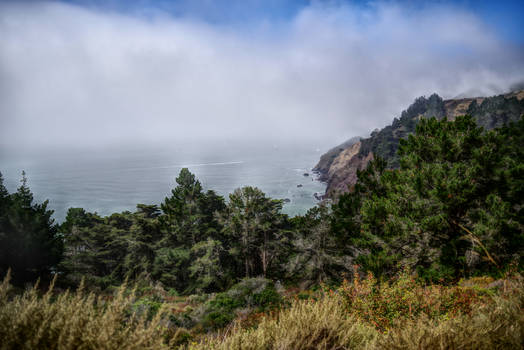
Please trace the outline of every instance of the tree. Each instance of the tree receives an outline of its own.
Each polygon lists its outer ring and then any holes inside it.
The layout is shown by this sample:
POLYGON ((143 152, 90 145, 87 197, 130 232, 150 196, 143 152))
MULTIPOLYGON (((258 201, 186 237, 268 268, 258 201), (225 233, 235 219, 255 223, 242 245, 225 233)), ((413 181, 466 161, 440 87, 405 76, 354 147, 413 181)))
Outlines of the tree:
POLYGON ((205 241, 202 241, 198 243, 191 248, 191 254, 193 258, 189 269, 190 273, 189 276, 192 281, 190 288, 198 293, 222 290, 225 285, 227 276, 223 262, 225 251, 221 242, 210 238, 205 241))
POLYGON ((63 249, 63 241, 52 218, 53 211, 47 209, 48 201, 44 201, 42 204, 34 203, 33 195, 28 187, 25 172, 22 172, 21 185, 16 192, 8 196, 2 182, 0 180, 0 204, 2 208, 0 227, 0 246, 2 250, 0 256, 0 269, 4 274, 10 267, 13 272, 13 281, 20 283, 31 281, 39 277, 47 277, 51 272, 56 272, 56 268, 62 257, 63 249))
POLYGON ((165 215, 161 218, 164 229, 169 233, 171 243, 181 244, 189 248, 202 239, 202 233, 206 231, 204 227, 204 223, 202 219, 202 214, 199 209, 199 203, 203 196, 201 184, 187 168, 183 168, 176 179, 178 186, 170 192, 172 192, 171 197, 166 197, 161 207, 165 215))
POLYGON ((65 237, 66 249, 65 258, 61 266, 66 274, 69 283, 78 284, 81 278, 87 278, 88 282, 103 288, 109 285, 122 283, 125 278, 133 280, 144 273, 149 274, 153 269, 153 263, 156 257, 156 245, 162 238, 158 218, 160 213, 156 205, 137 204, 137 212, 115 213, 107 217, 100 217, 95 213, 89 213, 81 208, 69 208, 66 219, 59 229, 65 237))
POLYGON ((125 276, 131 279, 135 279, 144 273, 148 274, 152 272, 153 265, 155 257, 155 252, 157 244, 162 238, 162 234, 159 221, 160 211, 158 205, 153 205, 137 204, 137 211, 131 215, 131 224, 126 235, 126 254, 124 259, 123 268, 125 276))
POLYGON ((220 237, 221 231, 220 225, 214 213, 225 208, 224 198, 211 191, 203 193, 201 184, 187 168, 183 168, 176 179, 177 187, 171 191, 171 196, 166 198, 161 206, 163 213, 159 218, 163 236, 156 246, 158 252, 154 264, 153 275, 166 284, 176 288, 180 291, 186 291, 190 286, 191 249, 200 242, 204 242, 209 238, 213 239, 220 237))
POLYGON ((508 174, 518 174, 522 166, 522 158, 511 160, 506 156, 522 148, 521 137, 504 139, 500 136, 506 131, 485 131, 477 126, 472 117, 459 117, 453 122, 433 118, 420 120, 415 133, 399 143, 400 171, 383 171, 378 181, 380 185, 362 200, 360 211, 361 229, 372 245, 367 263, 375 263, 373 269, 381 271, 393 271, 398 264, 418 269, 420 274, 430 279, 450 278, 471 273, 472 269, 496 269, 503 261, 507 263, 512 255, 521 253, 522 224, 518 223, 516 210, 522 206, 522 197, 512 202, 508 199, 508 188, 515 188, 517 181, 508 174))
POLYGON ((273 262, 279 255, 281 245, 284 241, 279 228, 284 221, 284 217, 281 213, 282 201, 267 198, 262 191, 254 187, 243 187, 234 191, 229 197, 230 200, 225 214, 221 216, 221 222, 224 227, 225 234, 230 237, 232 244, 230 253, 242 261, 245 277, 251 277, 262 273, 265 278, 273 262))
POLYGON ((287 264, 288 276, 292 279, 319 283, 331 281, 340 281, 344 276, 344 274, 351 271, 352 260, 350 256, 344 254, 344 246, 340 245, 331 228, 331 212, 328 206, 322 204, 312 208, 303 216, 295 217, 294 220, 296 226, 297 234, 293 241, 294 254, 287 264))

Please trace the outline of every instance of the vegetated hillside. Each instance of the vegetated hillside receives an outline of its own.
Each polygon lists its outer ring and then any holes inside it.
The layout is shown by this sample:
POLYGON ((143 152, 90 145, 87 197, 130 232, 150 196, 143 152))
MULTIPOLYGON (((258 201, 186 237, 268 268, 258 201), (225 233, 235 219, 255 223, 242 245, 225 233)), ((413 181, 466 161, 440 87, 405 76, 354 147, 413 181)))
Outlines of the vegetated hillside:
POLYGON ((416 99, 412 105, 402 112, 400 118, 394 118, 392 124, 372 133, 370 137, 358 141, 354 138, 332 149, 322 156, 319 162, 313 170, 319 173, 319 180, 327 182, 326 196, 332 198, 337 194, 346 192, 357 182, 357 170, 363 170, 374 157, 379 156, 385 159, 389 168, 396 168, 400 165, 397 153, 399 140, 404 138, 413 133, 418 122, 422 118, 435 117, 439 119, 446 117, 450 120, 454 120, 457 116, 467 114, 473 116, 478 125, 488 130, 499 127, 513 121, 517 121, 520 116, 524 114, 524 89, 506 94, 490 97, 480 97, 444 100, 435 93, 427 98, 423 96, 416 99))

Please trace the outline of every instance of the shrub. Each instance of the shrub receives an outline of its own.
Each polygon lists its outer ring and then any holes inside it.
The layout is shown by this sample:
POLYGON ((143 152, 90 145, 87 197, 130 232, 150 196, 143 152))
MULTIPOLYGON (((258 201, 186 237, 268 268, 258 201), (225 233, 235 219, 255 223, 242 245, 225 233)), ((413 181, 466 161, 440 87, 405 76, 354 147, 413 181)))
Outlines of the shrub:
POLYGON ((356 287, 343 286, 338 290, 322 294, 318 301, 295 299, 290 308, 283 310, 277 315, 265 316, 256 328, 244 329, 236 325, 231 332, 221 337, 209 336, 188 347, 193 350, 206 349, 271 350, 312 349, 430 349, 519 349, 524 343, 524 281, 519 274, 504 282, 504 286, 494 297, 486 293, 472 299, 460 297, 461 287, 421 286, 404 276, 392 284, 380 284, 370 276, 362 281, 358 280, 356 287), (381 313, 400 316, 396 323, 385 317, 389 326, 386 330, 374 320, 380 320, 381 313), (430 301, 422 302, 416 298, 420 292, 430 301), (401 289, 406 296, 404 301, 397 298, 401 289), (348 309, 348 298, 352 298, 354 308, 348 309), (387 296, 391 298, 391 309, 386 308, 387 296), (409 304, 412 308, 409 314, 409 304))
POLYGON ((262 278, 250 278, 241 281, 226 292, 220 293, 206 303, 206 309, 204 310, 203 327, 209 329, 219 329, 224 327, 235 319, 237 310, 244 308, 250 311, 261 312, 267 311, 278 307, 282 301, 281 297, 275 289, 273 282, 262 278))
POLYGON ((396 322, 408 319, 414 319, 423 314, 430 319, 447 318, 456 316, 460 314, 470 314, 474 304, 482 302, 488 293, 483 292, 481 288, 468 287, 435 285, 425 286, 416 281, 408 272, 404 272, 391 282, 378 282, 370 272, 366 278, 360 279, 356 273, 352 283, 345 281, 338 291, 343 295, 348 311, 362 321, 372 324, 379 330, 384 331, 394 326, 396 322))

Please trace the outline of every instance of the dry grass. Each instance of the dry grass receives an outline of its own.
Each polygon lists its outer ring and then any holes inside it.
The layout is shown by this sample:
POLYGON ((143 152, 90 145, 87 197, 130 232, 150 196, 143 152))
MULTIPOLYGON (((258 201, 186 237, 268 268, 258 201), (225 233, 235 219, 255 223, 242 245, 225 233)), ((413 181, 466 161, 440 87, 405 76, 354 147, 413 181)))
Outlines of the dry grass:
POLYGON ((375 329, 358 322, 352 318, 348 317, 344 309, 344 301, 339 295, 333 294, 320 299, 317 303, 313 300, 305 301, 296 301, 290 308, 283 311, 275 317, 268 317, 262 320, 255 329, 249 329, 233 328, 230 333, 222 336, 216 336, 205 339, 199 344, 192 344, 188 349, 241 349, 245 350, 266 349, 293 350, 298 349, 310 350, 319 349, 346 349, 363 348, 365 344, 373 342, 376 335, 375 329))
POLYGON ((365 296, 367 286, 356 293, 353 305, 359 305, 359 308, 348 310, 347 285, 336 292, 324 294, 318 302, 310 301, 295 301, 290 308, 281 312, 277 317, 267 318, 261 321, 257 328, 247 329, 236 328, 224 336, 207 337, 198 344, 193 344, 189 349, 236 349, 240 350, 271 349, 285 350, 290 349, 409 349, 524 349, 524 284, 520 275, 506 281, 504 288, 495 296, 484 296, 464 305, 460 298, 458 304, 451 303, 447 308, 442 308, 442 301, 457 292, 459 287, 450 287, 448 291, 432 286, 427 289, 420 287, 421 291, 404 289, 406 302, 397 306, 399 309, 418 300, 420 294, 428 290, 439 294, 429 297, 438 301, 434 304, 423 304, 416 313, 402 315, 386 329, 374 322, 375 315, 367 319, 362 317, 363 312, 376 312, 370 306, 378 304, 378 310, 382 310, 382 304, 387 302, 383 295, 391 297, 397 294, 398 285, 387 285, 379 299, 368 290, 367 300, 365 296), (434 305, 434 309, 427 313, 426 305, 434 305), (364 299, 368 304, 369 308, 363 308, 364 299), (409 300, 411 294, 415 299, 409 300), (467 312, 462 311, 463 306, 467 312))
POLYGON ((107 298, 97 297, 93 294, 85 294, 80 287, 75 293, 66 292, 54 297, 52 284, 46 294, 39 298, 37 286, 20 295, 9 298, 9 273, 0 286, 0 349, 4 350, 11 349, 62 349, 66 350, 75 349, 109 349, 163 349, 168 348, 164 340, 165 329, 162 316, 166 313, 161 311, 150 321, 146 321, 146 315, 140 316, 130 311, 135 298, 133 292, 125 296, 125 286, 121 287, 114 298, 107 298))
MULTIPOLYGON (((246 328, 237 323, 219 334, 203 335, 198 342, 182 345, 183 349, 289 350, 294 349, 440 349, 524 349, 524 280, 519 274, 499 284, 499 290, 490 292, 476 286, 421 286, 406 278, 390 283, 380 283, 371 278, 342 285, 337 291, 327 291, 316 299, 294 300, 288 308, 261 318, 257 326, 246 328)), ((134 314, 137 297, 123 285, 114 297, 97 297, 79 290, 55 295, 52 287, 41 297, 35 287, 21 295, 11 296, 8 276, 0 286, 0 349, 163 349, 176 348, 175 342, 192 337, 187 331, 168 327, 166 304, 148 321, 148 313, 134 314)))
POLYGON ((378 339, 376 348, 388 349, 524 349, 524 285, 522 277, 518 276, 513 279, 507 280, 500 294, 492 298, 486 303, 475 304, 470 315, 463 314, 447 319, 437 321, 431 320, 423 315, 415 320, 410 320, 394 328, 389 332, 378 339))

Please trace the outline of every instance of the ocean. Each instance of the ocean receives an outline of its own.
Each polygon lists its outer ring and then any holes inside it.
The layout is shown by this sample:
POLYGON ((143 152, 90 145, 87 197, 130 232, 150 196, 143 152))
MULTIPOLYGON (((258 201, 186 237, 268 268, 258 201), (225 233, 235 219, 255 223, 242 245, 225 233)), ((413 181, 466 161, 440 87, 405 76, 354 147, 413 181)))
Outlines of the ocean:
POLYGON ((316 180, 311 170, 319 159, 322 152, 314 145, 266 144, 246 144, 230 142, 204 144, 190 143, 166 147, 115 147, 91 150, 81 149, 60 149, 25 152, 3 150, 0 154, 0 169, 6 186, 11 193, 19 186, 22 169, 26 172, 30 188, 38 202, 48 199, 50 209, 54 210, 54 218, 59 222, 64 220, 68 207, 80 207, 103 216, 116 212, 135 211, 137 203, 160 204, 176 185, 175 179, 181 169, 185 167, 195 174, 206 190, 211 189, 226 197, 235 189, 244 186, 256 186, 272 198, 287 199, 282 211, 291 216, 304 213, 318 202, 313 195, 318 192, 323 193, 326 185, 316 180))

